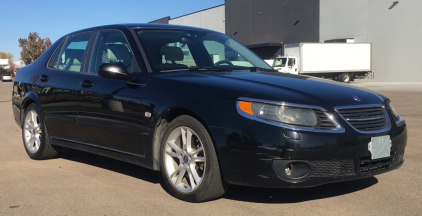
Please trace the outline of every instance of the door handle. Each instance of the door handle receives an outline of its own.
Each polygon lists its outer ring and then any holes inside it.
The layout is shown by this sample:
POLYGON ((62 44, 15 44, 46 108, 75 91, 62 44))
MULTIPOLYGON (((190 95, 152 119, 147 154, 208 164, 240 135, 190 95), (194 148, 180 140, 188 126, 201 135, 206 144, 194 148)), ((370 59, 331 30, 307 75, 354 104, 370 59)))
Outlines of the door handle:
POLYGON ((48 76, 44 74, 44 75, 39 76, 39 80, 42 82, 46 82, 50 79, 49 78, 48 76))
POLYGON ((80 85, 84 88, 90 88, 94 85, 92 81, 88 80, 84 80, 80 82, 80 85))

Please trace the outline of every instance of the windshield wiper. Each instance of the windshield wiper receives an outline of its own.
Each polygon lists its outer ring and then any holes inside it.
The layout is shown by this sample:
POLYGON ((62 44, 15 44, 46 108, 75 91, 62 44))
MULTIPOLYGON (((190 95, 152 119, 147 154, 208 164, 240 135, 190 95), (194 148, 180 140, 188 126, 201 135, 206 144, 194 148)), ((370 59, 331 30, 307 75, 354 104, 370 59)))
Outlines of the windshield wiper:
POLYGON ((234 70, 230 68, 219 68, 205 67, 201 67, 191 66, 190 68, 189 66, 189 71, 213 71, 217 72, 232 71, 234 70))
POLYGON ((259 71, 270 72, 278 72, 278 70, 272 69, 268 69, 257 67, 250 67, 250 70, 251 72, 255 72, 259 70, 259 71))
POLYGON ((196 72, 203 71, 213 71, 218 72, 233 71, 233 69, 229 68, 221 68, 203 67, 192 66, 188 68, 178 69, 161 70, 160 72, 167 72, 184 71, 192 71, 196 72))

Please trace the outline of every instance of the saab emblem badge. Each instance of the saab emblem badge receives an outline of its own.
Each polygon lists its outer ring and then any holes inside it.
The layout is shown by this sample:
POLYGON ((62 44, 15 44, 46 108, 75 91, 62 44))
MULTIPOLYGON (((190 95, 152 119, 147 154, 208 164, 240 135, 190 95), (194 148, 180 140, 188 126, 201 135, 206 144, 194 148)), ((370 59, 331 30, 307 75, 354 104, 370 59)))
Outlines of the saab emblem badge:
POLYGON ((188 163, 189 160, 187 156, 185 154, 183 157, 183 161, 184 163, 188 163))
POLYGON ((351 97, 356 101, 361 101, 361 100, 358 96, 354 95, 351 97))

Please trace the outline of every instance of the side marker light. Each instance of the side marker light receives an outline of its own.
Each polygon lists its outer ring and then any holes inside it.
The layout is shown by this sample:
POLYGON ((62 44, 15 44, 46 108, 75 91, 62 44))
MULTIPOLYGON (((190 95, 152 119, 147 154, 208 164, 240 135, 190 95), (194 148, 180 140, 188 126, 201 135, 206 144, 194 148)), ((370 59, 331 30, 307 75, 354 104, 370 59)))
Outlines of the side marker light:
POLYGON ((250 102, 243 101, 239 101, 239 108, 244 112, 248 114, 253 115, 252 108, 252 103, 250 102))

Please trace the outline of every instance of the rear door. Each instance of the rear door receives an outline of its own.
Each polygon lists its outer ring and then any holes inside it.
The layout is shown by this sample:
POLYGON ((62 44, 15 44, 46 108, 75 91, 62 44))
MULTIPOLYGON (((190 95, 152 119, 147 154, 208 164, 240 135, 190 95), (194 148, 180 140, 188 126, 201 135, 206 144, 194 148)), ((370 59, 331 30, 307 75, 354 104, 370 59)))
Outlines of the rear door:
POLYGON ((84 63, 83 61, 87 54, 87 49, 93 32, 85 32, 67 36, 57 48, 51 57, 44 70, 40 72, 40 76, 36 77, 43 87, 40 91, 39 97, 43 112, 45 113, 45 122, 49 136, 58 139, 73 141, 80 141, 80 137, 78 133, 78 127, 76 122, 77 114, 77 104, 76 91, 78 88, 80 77, 84 63))
POLYGON ((141 81, 145 74, 141 73, 133 54, 132 49, 124 33, 118 30, 104 30, 98 32, 91 56, 90 64, 86 66, 88 73, 83 74, 79 80, 80 84, 77 94, 79 106, 78 117, 79 127, 79 131, 82 143, 93 146, 139 156, 144 156, 144 145, 145 137, 148 133, 148 128, 144 126, 143 122, 144 112, 143 104, 144 89, 141 81), (135 78, 131 81, 110 79, 99 77, 97 73, 99 66, 104 63, 113 63, 123 63, 135 78))

